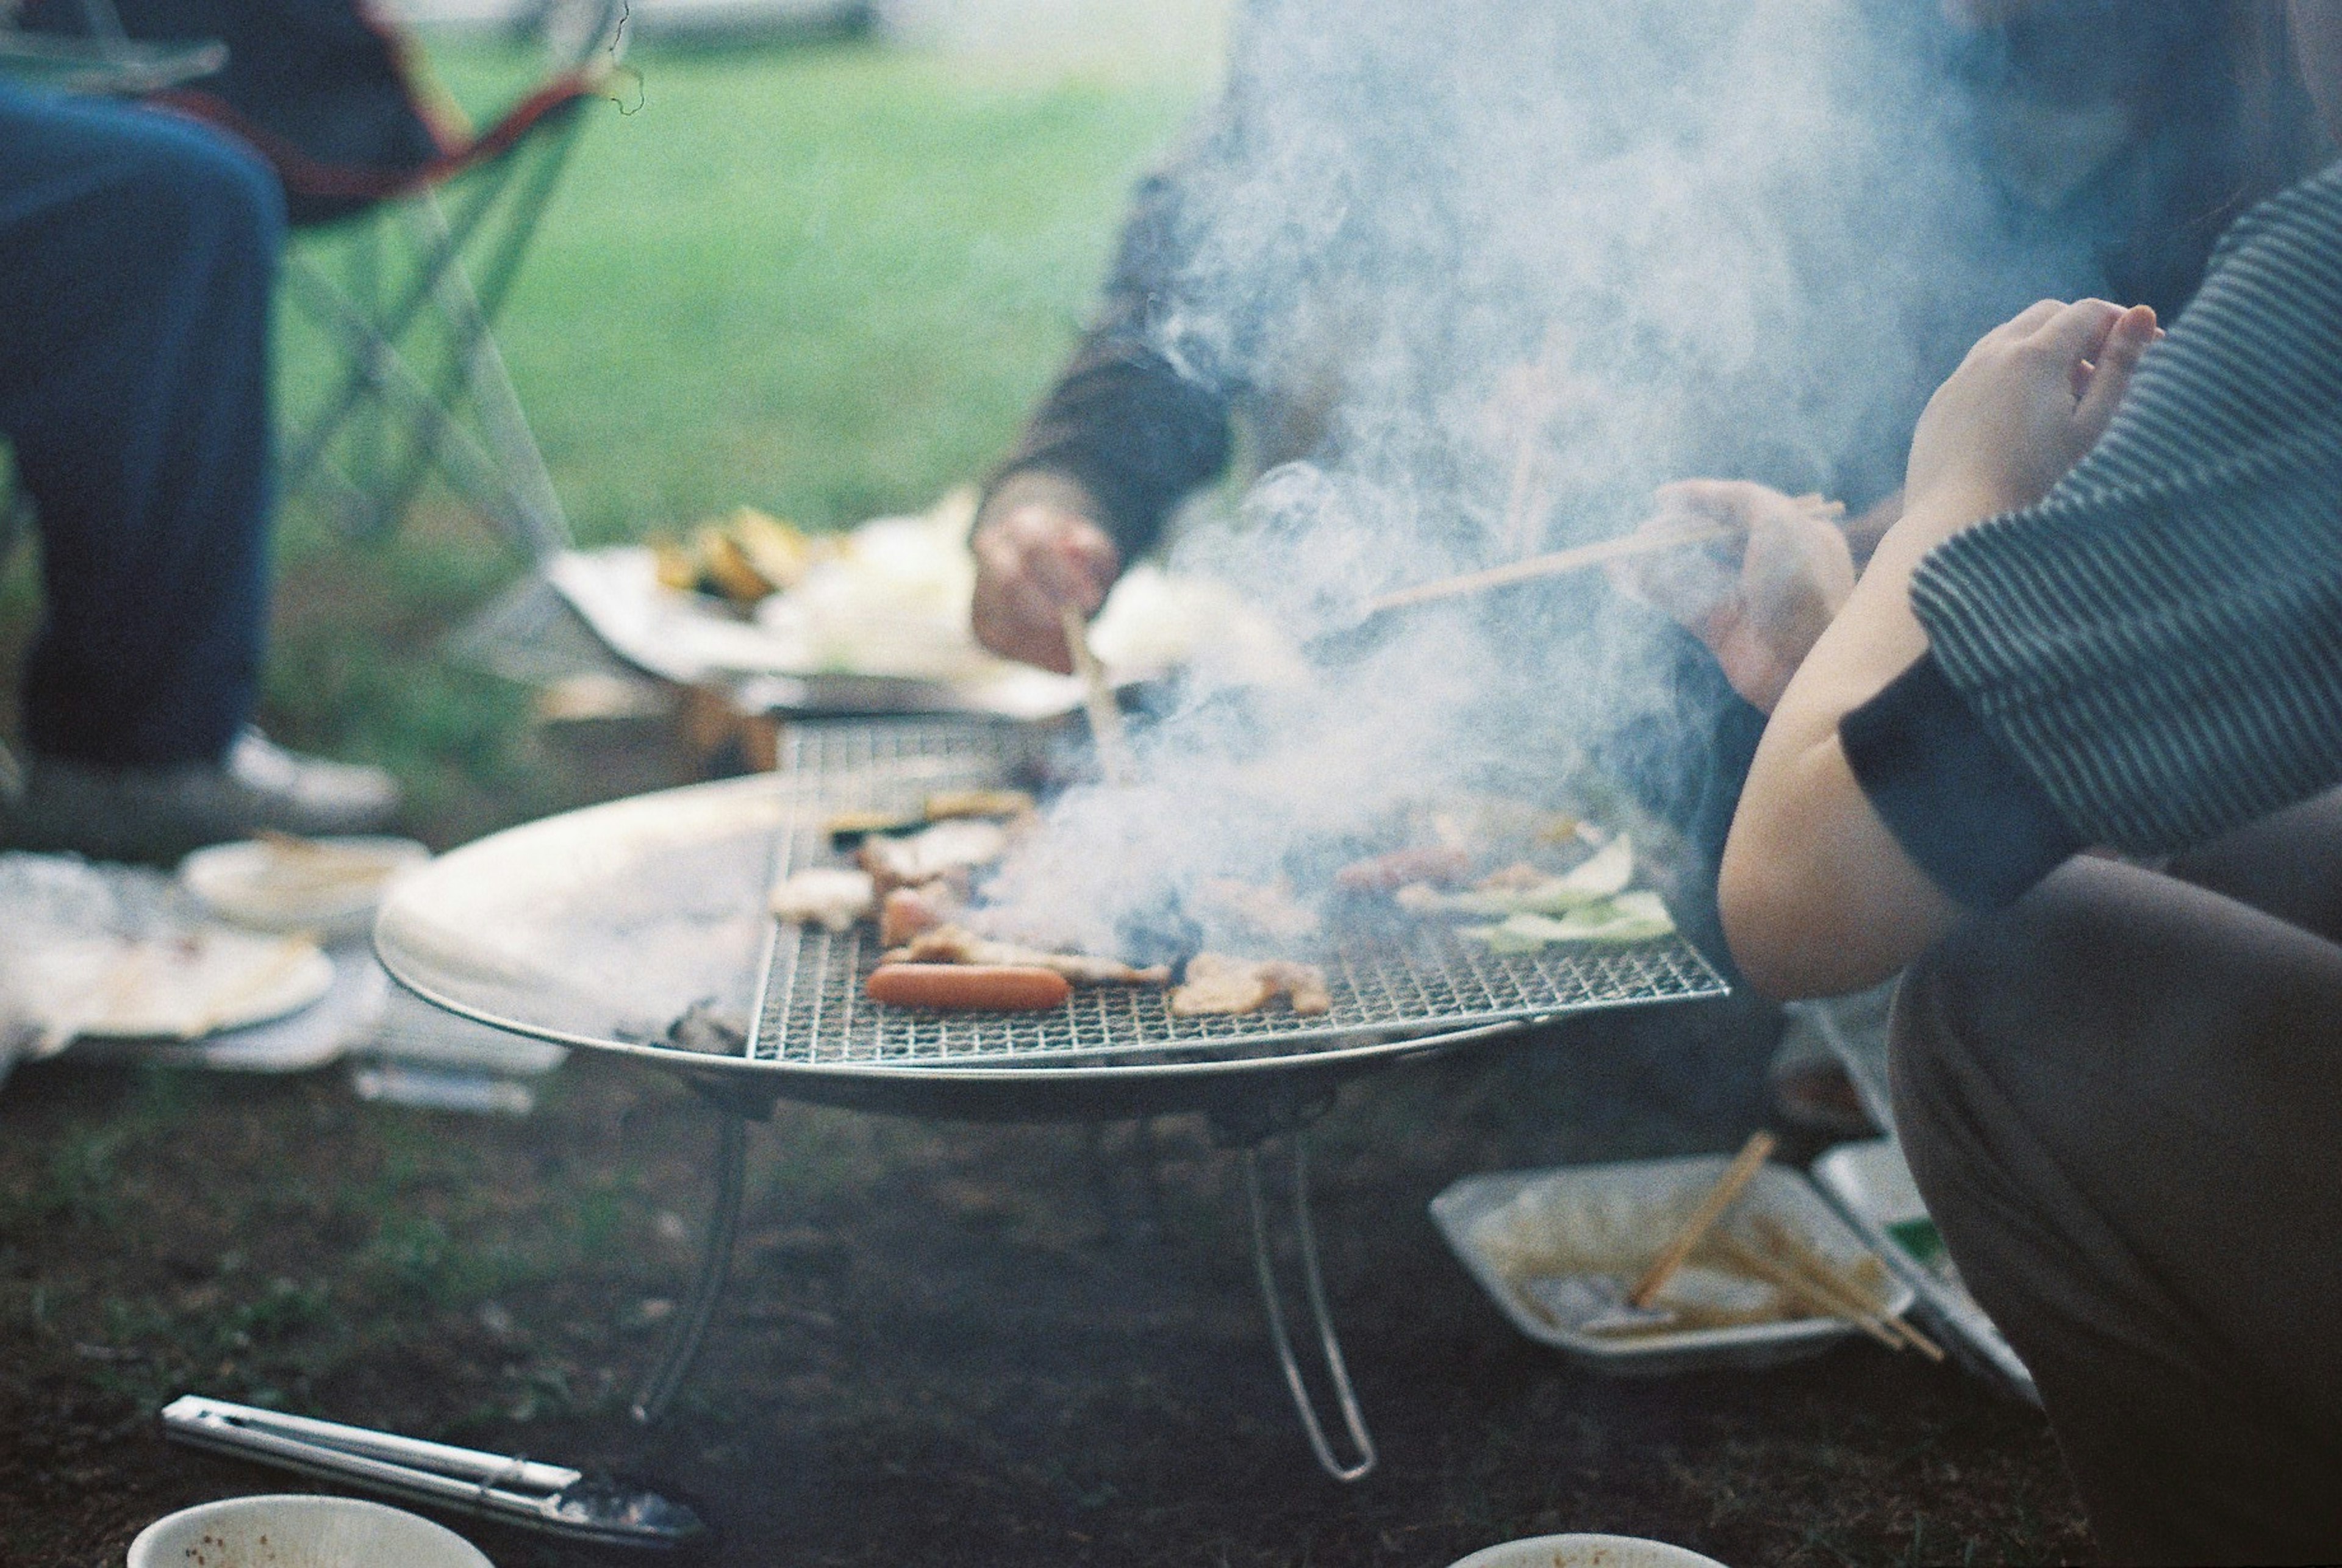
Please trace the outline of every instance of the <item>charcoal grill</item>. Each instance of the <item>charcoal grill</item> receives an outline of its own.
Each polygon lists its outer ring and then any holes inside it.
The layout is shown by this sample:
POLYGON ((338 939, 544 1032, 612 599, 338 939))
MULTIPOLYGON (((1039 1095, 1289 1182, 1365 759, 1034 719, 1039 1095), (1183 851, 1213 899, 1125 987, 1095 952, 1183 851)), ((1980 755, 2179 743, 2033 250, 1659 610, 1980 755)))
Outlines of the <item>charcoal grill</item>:
POLYGON ((1329 1013, 1304 1020, 1281 1008, 1234 1017, 1175 1018, 1158 988, 1095 986, 1046 1014, 945 1014, 874 1005, 861 992, 878 944, 859 927, 837 934, 748 915, 773 878, 831 858, 824 824, 847 810, 910 814, 935 791, 1013 784, 1046 769, 1054 738, 1036 727, 967 720, 803 723, 786 734, 778 777, 671 792, 521 828, 447 856, 394 894, 377 928, 377 948, 392 974, 431 1002, 501 1027, 647 1061, 680 1074, 727 1111, 701 1267, 671 1345, 635 1406, 638 1420, 657 1420, 686 1373, 725 1283, 745 1164, 745 1124, 784 1098, 895 1114, 1023 1120, 1106 1119, 1199 1110, 1243 1161, 1258 1276, 1273 1347, 1314 1453, 1329 1474, 1354 1481, 1374 1466, 1373 1446, 1345 1368, 1318 1267, 1299 1130, 1346 1078, 1379 1066, 1510 1036, 1535 1024, 1590 1011, 1723 995, 1726 987, 1710 964, 1681 938, 1498 956, 1431 924, 1336 936, 1320 956, 1332 993, 1329 1013), (1286 1209, 1300 1296, 1352 1453, 1336 1454, 1289 1335, 1271 1233, 1276 1211, 1286 1209), (565 988, 608 994, 646 953, 690 949, 643 908, 663 900, 707 934, 698 970, 586 1006, 557 1004, 549 994, 565 988), (740 1033, 665 1029, 683 1000, 731 995, 748 1024, 740 1033), (1282 1203, 1270 1200, 1262 1146, 1282 1135, 1292 1144, 1282 1203))

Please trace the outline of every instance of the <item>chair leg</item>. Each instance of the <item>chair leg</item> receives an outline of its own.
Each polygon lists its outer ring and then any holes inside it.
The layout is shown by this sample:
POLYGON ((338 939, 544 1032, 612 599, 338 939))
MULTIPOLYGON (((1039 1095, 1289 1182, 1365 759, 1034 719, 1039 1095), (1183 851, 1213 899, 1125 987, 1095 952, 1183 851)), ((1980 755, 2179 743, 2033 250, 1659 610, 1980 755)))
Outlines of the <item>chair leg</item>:
MULTIPOLYGON (((573 145, 576 127, 574 120, 548 134, 552 138, 528 171, 506 213, 502 235, 490 250, 476 295, 467 275, 460 285, 485 334, 516 275, 518 265, 573 145)), ((510 515, 517 520, 519 539, 537 560, 551 553, 535 541, 558 539, 552 551, 567 546, 566 520, 559 518, 557 500, 552 504, 555 524, 531 516, 531 499, 500 473, 489 490, 505 501, 510 515)), ((395 515, 403 511, 432 464, 443 455, 437 442, 419 435, 398 478, 386 489, 386 503, 395 515)), ((443 241, 454 230, 442 218, 435 229, 425 229, 425 255, 439 258, 430 283, 444 312, 448 276, 462 272, 461 252, 443 241)), ((456 322, 455 350, 432 394, 439 408, 451 406, 476 370, 456 322)), ((537 453, 532 434, 526 444, 533 457, 537 453)), ((550 475, 545 478, 545 494, 551 496, 550 475)))
MULTIPOLYGON (((353 412, 348 444, 347 471, 360 476, 383 473, 390 458, 389 414, 381 403, 389 372, 387 361, 395 361, 385 346, 369 337, 357 345, 366 375, 364 403, 353 412)), ((349 296, 368 320, 379 318, 385 300, 385 247, 381 224, 369 221, 354 238, 349 274, 349 296)), ((362 499, 351 516, 353 531, 370 538, 386 532, 391 519, 384 515, 380 499, 367 492, 362 484, 355 487, 362 499)))
MULTIPOLYGON (((386 345, 403 341, 431 298, 436 273, 472 239, 505 184, 504 178, 485 179, 470 194, 448 229, 448 241, 418 260, 417 275, 368 327, 373 338, 386 345)), ((309 475, 362 402, 376 367, 369 359, 353 358, 321 414, 289 444, 281 473, 287 493, 305 487, 309 475)))
MULTIPOLYGON (((489 317, 461 261, 453 259, 443 275, 440 306, 450 321, 457 356, 466 365, 469 397, 480 418, 507 488, 513 513, 525 530, 521 542, 533 558, 540 560, 572 547, 573 535, 541 451, 521 405, 491 328, 489 317)), ((435 196, 425 195, 412 208, 417 226, 434 242, 444 240, 447 229, 445 215, 435 196)))
MULTIPOLYGON (((347 356, 365 359, 374 366, 375 380, 351 395, 343 424, 349 429, 367 404, 390 404, 416 428, 415 443, 435 459, 454 487, 495 512, 498 525, 520 541, 529 534, 495 456, 441 403, 357 307, 318 269, 297 256, 284 272, 288 292, 311 317, 336 336, 347 356)), ((312 464, 302 477, 303 489, 334 489, 344 495, 344 511, 374 518, 378 525, 362 532, 379 533, 395 521, 405 504, 387 484, 362 485, 341 476, 333 464, 321 461, 312 464)))

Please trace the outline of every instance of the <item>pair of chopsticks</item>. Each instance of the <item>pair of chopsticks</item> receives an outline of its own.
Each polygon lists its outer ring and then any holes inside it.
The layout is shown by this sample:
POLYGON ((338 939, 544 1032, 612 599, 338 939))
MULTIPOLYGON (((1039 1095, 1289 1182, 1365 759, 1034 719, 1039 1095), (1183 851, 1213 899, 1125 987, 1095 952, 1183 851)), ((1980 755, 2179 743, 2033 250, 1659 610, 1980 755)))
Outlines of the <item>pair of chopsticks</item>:
MULTIPOLYGON (((1366 600, 1361 608, 1363 616, 1372 616, 1395 609, 1472 594, 1522 582, 1564 575, 1606 563, 1740 537, 1746 531, 1736 524, 1701 520, 1669 528, 1649 529, 1394 591, 1366 600)), ((1843 515, 1843 504, 1827 501, 1817 494, 1800 496, 1796 500, 1823 515, 1834 518, 1843 515)))
POLYGON ((1752 1221, 1764 1250, 1751 1246, 1726 1232, 1711 1234, 1720 1218, 1758 1174, 1776 1146, 1774 1135, 1761 1130, 1754 1134, 1627 1295, 1629 1306, 1649 1310, 1656 1297, 1703 1243, 1714 1245, 1738 1267, 1831 1316, 1844 1320, 1891 1349, 1915 1348, 1932 1361, 1943 1361, 1943 1350, 1833 1262, 1768 1215, 1752 1221))
POLYGON ((1946 1353, 1931 1339, 1886 1305, 1876 1294, 1774 1220, 1762 1216, 1753 1222, 1762 1244, 1755 1247, 1728 1233, 1718 1233, 1711 1242, 1739 1268, 1784 1290, 1829 1316, 1839 1317, 1889 1349, 1915 1348, 1931 1361, 1944 1361, 1946 1353))
POLYGON ((1079 610, 1068 604, 1061 608, 1061 624, 1076 673, 1084 684, 1086 706, 1102 776, 1110 784, 1126 784, 1135 777, 1123 726, 1121 711, 1103 666, 1089 644, 1086 621, 1079 610))

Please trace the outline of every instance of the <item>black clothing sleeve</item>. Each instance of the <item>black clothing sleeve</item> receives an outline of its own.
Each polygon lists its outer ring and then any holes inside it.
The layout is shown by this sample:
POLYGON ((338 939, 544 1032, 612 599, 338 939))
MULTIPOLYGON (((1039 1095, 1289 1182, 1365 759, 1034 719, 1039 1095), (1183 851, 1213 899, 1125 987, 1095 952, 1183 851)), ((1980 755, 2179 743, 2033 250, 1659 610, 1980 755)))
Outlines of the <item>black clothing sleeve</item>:
POLYGON ((1126 561, 1154 546, 1169 514, 1188 493, 1219 475, 1231 451, 1231 391, 1202 372, 1176 365, 1154 346, 1156 318, 1164 312, 1169 277, 1176 264, 1178 190, 1176 169, 1144 180, 1135 193, 1097 322, 1037 409, 1018 445, 994 473, 988 490, 1019 471, 1044 469, 1067 474, 1089 490, 1106 514, 1099 520, 1126 561))
POLYGON ((1992 736, 1931 655, 1924 655, 1868 702, 1846 714, 1838 725, 1841 743, 1859 785, 1905 852, 1946 893, 1970 908, 1996 908, 2012 902, 2082 847, 2083 840, 2057 812, 2045 790, 1992 736))
POLYGON ((1098 519, 1126 561, 1156 544, 1167 516, 1186 494, 1217 475, 1228 459, 1228 404, 1210 389, 1184 378, 1163 358, 1144 345, 1098 333, 1087 339, 1036 413, 1020 444, 996 472, 993 485, 1017 471, 1043 469, 1064 473, 1082 483, 1106 514, 1098 519))

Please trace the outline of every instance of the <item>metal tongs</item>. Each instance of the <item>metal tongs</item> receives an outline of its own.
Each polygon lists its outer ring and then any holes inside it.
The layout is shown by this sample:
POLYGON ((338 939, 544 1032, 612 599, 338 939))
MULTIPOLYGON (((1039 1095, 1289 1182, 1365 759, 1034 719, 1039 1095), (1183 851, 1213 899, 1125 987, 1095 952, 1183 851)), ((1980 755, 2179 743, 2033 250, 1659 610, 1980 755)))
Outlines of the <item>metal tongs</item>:
POLYGON ((601 1544, 673 1549, 703 1539, 708 1529, 690 1508, 646 1490, 555 1465, 249 1407, 191 1394, 175 1399, 160 1414, 167 1436, 175 1441, 352 1484, 446 1510, 601 1544))

